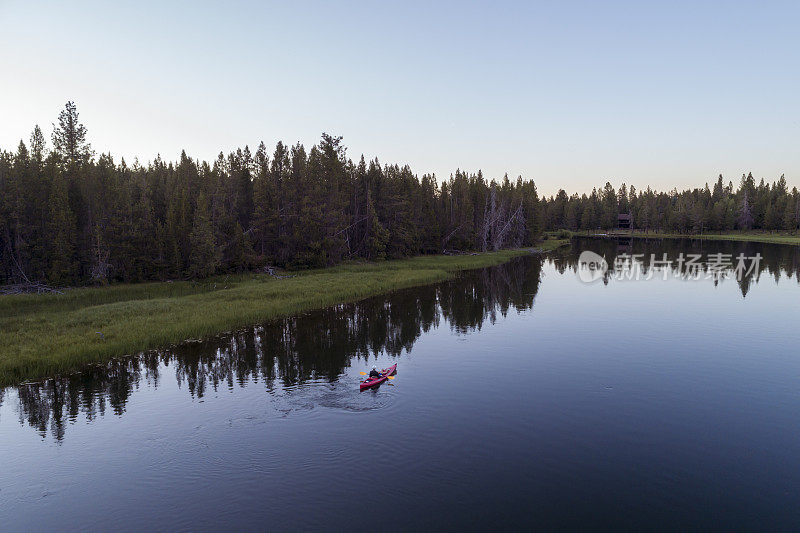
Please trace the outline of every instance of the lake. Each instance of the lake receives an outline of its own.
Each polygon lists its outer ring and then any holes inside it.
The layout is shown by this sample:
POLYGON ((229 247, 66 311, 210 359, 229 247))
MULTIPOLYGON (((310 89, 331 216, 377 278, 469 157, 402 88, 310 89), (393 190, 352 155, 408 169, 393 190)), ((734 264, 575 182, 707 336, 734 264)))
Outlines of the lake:
POLYGON ((0 527, 3 531, 62 530, 310 530, 376 527, 382 530, 569 529, 635 529, 799 530, 800 519, 800 246, 680 240, 622 241, 575 238, 573 246, 546 257, 532 255, 501 266, 465 273, 453 281, 394 293, 87 368, 85 372, 0 390, 0 527), (397 376, 376 389, 359 392, 360 372, 397 363, 397 376), (580 253, 589 250, 603 257, 611 268, 590 284, 582 280, 580 253), (699 271, 690 273, 684 258, 701 255, 699 271), (736 280, 738 255, 746 259, 736 280))

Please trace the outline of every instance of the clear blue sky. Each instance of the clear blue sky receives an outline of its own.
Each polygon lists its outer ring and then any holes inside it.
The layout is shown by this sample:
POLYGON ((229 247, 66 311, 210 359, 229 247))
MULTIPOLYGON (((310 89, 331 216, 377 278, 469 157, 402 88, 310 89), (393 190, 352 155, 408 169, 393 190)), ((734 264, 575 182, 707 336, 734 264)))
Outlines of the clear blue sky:
POLYGON ((57 115, 67 100, 75 100, 95 151, 148 161, 157 154, 174 161, 183 148, 192 156, 211 159, 219 152, 263 140, 272 148, 277 140, 314 144, 324 130, 344 137, 350 157, 377 156, 383 162, 409 163, 417 173, 435 172, 440 180, 458 168, 483 171, 488 177, 519 176, 535 179, 543 193, 551 194, 561 187, 582 192, 608 181, 661 188, 698 186, 722 173, 735 182, 748 170, 771 181, 784 172, 791 185, 800 185, 800 2, 368 2, 45 2, 0 0, 0 147, 13 150, 38 122, 48 138, 57 115))

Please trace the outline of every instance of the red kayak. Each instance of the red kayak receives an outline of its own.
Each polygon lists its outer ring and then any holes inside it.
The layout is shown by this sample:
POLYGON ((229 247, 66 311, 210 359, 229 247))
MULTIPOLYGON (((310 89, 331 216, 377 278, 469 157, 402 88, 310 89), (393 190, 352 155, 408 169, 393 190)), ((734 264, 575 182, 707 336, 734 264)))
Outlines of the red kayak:
POLYGON ((381 375, 377 377, 368 378, 360 383, 360 391, 380 384, 387 380, 389 376, 395 374, 397 365, 396 364, 381 371, 381 375))

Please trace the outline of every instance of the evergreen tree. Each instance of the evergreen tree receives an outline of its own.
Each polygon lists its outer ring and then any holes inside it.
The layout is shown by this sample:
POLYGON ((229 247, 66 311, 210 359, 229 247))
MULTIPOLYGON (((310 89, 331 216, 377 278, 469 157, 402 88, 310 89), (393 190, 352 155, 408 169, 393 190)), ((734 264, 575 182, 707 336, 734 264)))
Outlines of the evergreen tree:
POLYGON ((72 283, 78 278, 75 254, 75 220, 69 204, 66 184, 62 174, 58 173, 54 177, 48 203, 50 207, 50 215, 49 232, 51 236, 49 270, 49 282, 59 285, 72 283))
POLYGON ((220 253, 216 246, 208 201, 205 195, 202 191, 198 196, 190 238, 190 251, 188 274, 192 277, 204 277, 214 274, 220 262, 220 253))
POLYGON ((79 122, 79 116, 74 102, 70 101, 65 105, 65 109, 59 114, 58 121, 58 125, 54 125, 54 131, 52 136, 52 140, 55 150, 63 159, 68 164, 78 165, 87 161, 91 157, 92 153, 90 144, 86 140, 87 131, 84 125, 79 122))
POLYGON ((278 142, 271 159, 263 142, 252 156, 246 146, 207 162, 194 160, 183 151, 175 164, 158 158, 145 165, 116 163, 108 153, 95 158, 73 102, 68 102, 53 128, 53 150, 48 151, 41 128, 35 127, 27 147, 23 141, 12 151, 0 151, 0 284, 42 280, 61 285, 209 276, 218 272, 235 272, 271 264, 294 268, 330 265, 348 258, 382 259, 455 250, 475 250, 534 245, 542 231, 563 228, 588 230, 616 227, 618 213, 632 213, 637 230, 699 232, 741 229, 797 231, 800 226, 800 193, 789 189, 784 175, 772 183, 745 173, 737 189, 720 175, 712 185, 680 191, 639 190, 623 183, 616 191, 609 181, 602 189, 580 195, 561 190, 553 196, 540 198, 532 180, 492 179, 460 169, 439 184, 433 175, 417 176, 408 166, 386 165, 361 157, 356 164, 348 158, 341 138, 326 134, 308 152, 300 142, 290 147, 278 142))
POLYGON ((42 163, 46 155, 46 144, 44 136, 39 126, 36 125, 31 135, 30 142, 32 159, 39 164, 42 163))
POLYGON ((739 216, 737 221, 740 228, 747 230, 752 229, 754 220, 752 213, 752 209, 749 197, 748 190, 743 190, 742 202, 739 211, 739 216))
POLYGON ((254 158, 255 174, 253 184, 253 217, 252 226, 256 251, 263 259, 268 252, 268 244, 277 240, 278 214, 273 204, 277 192, 273 186, 269 165, 269 158, 265 145, 262 140, 257 150, 254 158))
POLYGON ((784 214, 783 224, 783 228, 790 231, 796 231, 800 225, 800 194, 796 188, 794 188, 791 195, 787 196, 786 206, 784 214))

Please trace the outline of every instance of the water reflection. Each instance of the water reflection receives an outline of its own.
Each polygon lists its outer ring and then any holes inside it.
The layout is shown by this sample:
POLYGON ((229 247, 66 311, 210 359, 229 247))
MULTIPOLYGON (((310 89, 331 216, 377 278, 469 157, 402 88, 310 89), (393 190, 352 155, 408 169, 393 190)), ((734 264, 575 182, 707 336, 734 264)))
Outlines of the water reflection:
MULTIPOLYGON (((674 261, 683 253, 762 256, 757 269, 736 282, 745 297, 762 275, 777 282, 784 277, 800 281, 800 247, 754 243, 665 239, 618 241, 577 238, 573 247, 560 250, 547 258, 525 257, 501 266, 465 273, 456 280, 342 305, 196 342, 187 342, 165 350, 149 352, 88 367, 83 372, 0 390, 0 403, 14 404, 21 424, 61 441, 69 424, 81 417, 90 422, 109 412, 123 416, 130 397, 144 386, 155 388, 175 384, 195 399, 222 388, 232 389, 258 383, 271 392, 295 388, 309 381, 335 383, 355 360, 367 360, 384 354, 394 357, 410 350, 422 334, 443 325, 460 334, 477 330, 514 310, 532 309, 541 280, 544 260, 559 272, 576 271, 579 252, 585 249, 599 253, 612 265, 619 255, 643 254, 641 261, 643 273, 652 268, 651 253, 674 261)), ((614 280, 606 275, 605 284, 614 280)))
POLYGON ((159 388, 168 372, 174 375, 178 385, 196 399, 222 387, 232 388, 262 382, 269 391, 297 386, 310 380, 336 381, 355 359, 367 360, 380 354, 395 356, 410 350, 421 334, 446 323, 455 332, 466 333, 481 328, 486 321, 493 323, 513 309, 519 311, 531 308, 540 284, 542 261, 540 257, 518 258, 505 265, 464 273, 458 279, 430 286, 404 290, 350 304, 345 304, 196 342, 188 342, 166 349, 113 360, 104 365, 94 365, 78 373, 0 390, 0 403, 5 392, 10 392, 7 401, 16 396, 20 423, 62 441, 69 423, 81 416, 90 422, 109 411, 117 415, 123 415, 130 396, 144 385, 159 388))
MULTIPOLYGON (((553 255, 555 267, 562 274, 569 269, 576 273, 578 266, 578 250, 590 250, 604 257, 610 266, 618 262, 634 261, 641 275, 658 277, 666 266, 673 277, 690 277, 699 275, 700 280, 707 278, 716 284, 727 278, 738 283, 742 295, 746 296, 755 282, 756 284, 762 275, 770 276, 777 283, 783 277, 800 281, 800 246, 730 241, 706 241, 694 239, 640 239, 620 238, 612 239, 576 238, 572 249, 560 251, 553 255), (721 254, 731 261, 732 268, 720 268, 710 265, 709 260, 717 254, 721 254), (740 253, 744 257, 742 275, 738 277, 736 270, 740 253), (700 256, 699 261, 693 264, 683 261, 691 255, 700 256)), ((606 272, 603 281, 606 285, 614 279, 613 268, 606 272)))

